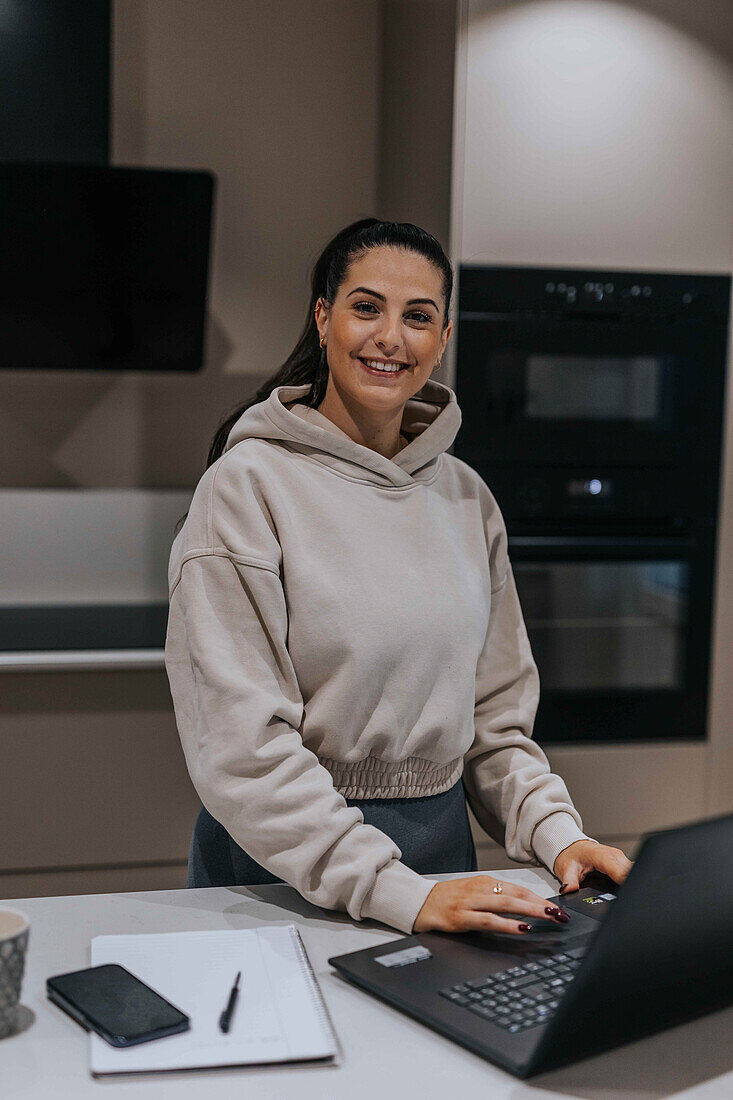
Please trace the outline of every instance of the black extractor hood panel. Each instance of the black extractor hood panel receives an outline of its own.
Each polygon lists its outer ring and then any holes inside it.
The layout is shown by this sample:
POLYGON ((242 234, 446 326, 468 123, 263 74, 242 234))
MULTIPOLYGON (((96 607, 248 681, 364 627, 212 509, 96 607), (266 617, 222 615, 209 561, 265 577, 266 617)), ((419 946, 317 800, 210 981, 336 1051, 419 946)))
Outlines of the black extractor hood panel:
POLYGON ((214 176, 210 171, 17 162, 0 164, 0 328, 3 334, 0 369, 174 372, 199 370, 203 364, 214 176))

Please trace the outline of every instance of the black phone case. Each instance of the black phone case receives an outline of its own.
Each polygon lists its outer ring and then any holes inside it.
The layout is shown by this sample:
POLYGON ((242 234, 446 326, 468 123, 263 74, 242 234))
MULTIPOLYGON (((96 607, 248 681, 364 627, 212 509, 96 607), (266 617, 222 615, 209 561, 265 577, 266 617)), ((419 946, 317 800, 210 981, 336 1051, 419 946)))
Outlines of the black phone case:
MULTIPOLYGON (((113 1047, 128 1047, 188 1030, 190 1026, 190 1018, 160 994, 134 975, 136 979, 158 998, 163 1001, 174 1011, 180 1014, 182 1018, 179 1022, 168 1027, 163 1027, 129 1036, 112 1034, 97 1021, 91 1018, 80 1004, 67 997, 55 983, 69 975, 58 975, 47 980, 46 985, 47 997, 87 1031, 93 1031, 113 1047)), ((97 968, 86 968, 91 970, 97 968)))

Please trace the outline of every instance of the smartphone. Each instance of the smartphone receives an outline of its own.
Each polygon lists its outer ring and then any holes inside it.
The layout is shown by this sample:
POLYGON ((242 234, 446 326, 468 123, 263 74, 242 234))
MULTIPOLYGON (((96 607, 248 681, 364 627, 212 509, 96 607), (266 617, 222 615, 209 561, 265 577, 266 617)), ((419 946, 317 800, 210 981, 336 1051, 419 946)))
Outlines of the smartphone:
POLYGON ((46 983, 47 997, 88 1031, 93 1031, 114 1047, 127 1047, 184 1031, 190 1027, 190 1018, 120 964, 105 964, 49 978, 46 983))

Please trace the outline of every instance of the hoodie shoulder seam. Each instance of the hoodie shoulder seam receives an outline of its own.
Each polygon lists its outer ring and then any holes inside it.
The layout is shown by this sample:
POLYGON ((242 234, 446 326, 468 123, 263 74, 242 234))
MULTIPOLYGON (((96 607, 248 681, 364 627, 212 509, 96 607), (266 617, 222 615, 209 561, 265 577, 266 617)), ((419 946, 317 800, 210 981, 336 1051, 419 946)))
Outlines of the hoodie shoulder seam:
POLYGON ((280 570, 267 560, 258 558, 253 555, 234 554, 225 547, 216 546, 189 550, 182 558, 179 564, 174 582, 170 590, 169 600, 171 599, 180 581, 183 568, 187 561, 198 558, 210 556, 226 558, 236 563, 272 572, 275 576, 280 577, 280 570))
MULTIPOLYGON (((219 473, 226 460, 243 444, 247 442, 247 439, 242 439, 222 454, 216 464, 209 488, 208 514, 207 519, 207 534, 210 545, 209 552, 214 551, 214 528, 213 524, 214 512, 214 499, 216 483, 219 473)), ((230 555, 235 561, 237 556, 230 555)))

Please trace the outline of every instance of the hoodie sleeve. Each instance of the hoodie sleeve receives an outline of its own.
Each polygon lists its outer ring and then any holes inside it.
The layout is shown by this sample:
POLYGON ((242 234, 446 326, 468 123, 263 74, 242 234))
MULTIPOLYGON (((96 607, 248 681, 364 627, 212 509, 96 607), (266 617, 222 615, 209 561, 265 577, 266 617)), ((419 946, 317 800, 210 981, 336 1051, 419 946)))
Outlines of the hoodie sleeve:
POLYGON ((551 872, 558 854, 575 840, 589 839, 582 830, 582 822, 563 780, 551 771, 545 753, 531 738, 539 697, 539 678, 527 635, 511 566, 508 559, 506 530, 498 506, 492 496, 489 549, 492 589, 490 615, 485 641, 477 663, 474 717, 475 738, 464 758, 464 778, 469 802, 477 819, 490 836, 504 846, 509 857, 521 863, 542 864, 551 872))
POLYGON ((434 882, 426 880, 400 862, 401 851, 389 837, 364 821, 363 814, 336 791, 331 775, 304 744, 300 734, 304 705, 287 646, 288 613, 275 552, 276 540, 253 499, 245 502, 247 517, 236 548, 219 544, 215 524, 211 546, 187 552, 173 570, 166 648, 166 664, 178 728, 190 775, 203 804, 242 848, 271 873, 295 887, 309 902, 327 909, 344 909, 355 919, 373 918, 408 933, 434 882))

